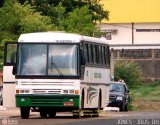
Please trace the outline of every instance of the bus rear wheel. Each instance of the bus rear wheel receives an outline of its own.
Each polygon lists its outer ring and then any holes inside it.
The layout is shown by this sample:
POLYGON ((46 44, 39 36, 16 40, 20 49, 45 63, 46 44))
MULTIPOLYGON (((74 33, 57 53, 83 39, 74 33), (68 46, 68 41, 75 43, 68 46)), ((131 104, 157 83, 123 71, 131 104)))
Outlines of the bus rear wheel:
POLYGON ((30 107, 22 107, 20 108, 21 118, 24 119, 28 119, 29 117, 30 111, 30 107))
POLYGON ((73 118, 78 119, 80 119, 82 115, 82 110, 77 110, 79 111, 73 112, 73 118))
POLYGON ((99 117, 101 108, 101 90, 100 92, 98 102, 98 108, 97 109, 93 111, 93 115, 91 116, 98 117, 99 117))
POLYGON ((40 110, 40 114, 41 118, 54 118, 56 116, 56 112, 55 112, 51 110, 50 111, 46 109, 42 109, 44 110, 40 110))

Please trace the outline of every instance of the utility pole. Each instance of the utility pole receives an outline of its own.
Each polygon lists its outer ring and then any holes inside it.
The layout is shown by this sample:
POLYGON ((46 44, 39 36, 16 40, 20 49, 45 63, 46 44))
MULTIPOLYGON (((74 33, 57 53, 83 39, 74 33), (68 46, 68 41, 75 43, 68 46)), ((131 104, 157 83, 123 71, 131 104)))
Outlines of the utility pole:
POLYGON ((132 23, 132 44, 134 44, 134 23, 132 23))

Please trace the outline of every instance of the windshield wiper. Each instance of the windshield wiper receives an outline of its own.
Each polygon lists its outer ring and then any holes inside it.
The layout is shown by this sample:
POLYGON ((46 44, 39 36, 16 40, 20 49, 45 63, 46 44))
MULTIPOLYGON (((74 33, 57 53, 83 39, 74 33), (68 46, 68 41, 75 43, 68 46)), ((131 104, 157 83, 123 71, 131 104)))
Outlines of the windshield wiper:
POLYGON ((51 56, 51 73, 53 69, 54 66, 55 68, 59 74, 59 75, 63 76, 63 74, 54 62, 53 60, 53 56, 51 56))

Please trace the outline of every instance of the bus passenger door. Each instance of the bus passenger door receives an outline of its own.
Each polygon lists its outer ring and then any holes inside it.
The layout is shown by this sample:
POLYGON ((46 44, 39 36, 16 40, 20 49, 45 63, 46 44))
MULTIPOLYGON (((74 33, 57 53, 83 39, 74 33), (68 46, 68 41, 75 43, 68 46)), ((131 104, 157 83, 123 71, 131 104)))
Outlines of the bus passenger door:
POLYGON ((4 58, 3 75, 3 107, 8 108, 15 107, 15 76, 13 72, 13 68, 16 64, 16 58, 17 46, 17 42, 6 42, 5 45, 4 54, 4 58))

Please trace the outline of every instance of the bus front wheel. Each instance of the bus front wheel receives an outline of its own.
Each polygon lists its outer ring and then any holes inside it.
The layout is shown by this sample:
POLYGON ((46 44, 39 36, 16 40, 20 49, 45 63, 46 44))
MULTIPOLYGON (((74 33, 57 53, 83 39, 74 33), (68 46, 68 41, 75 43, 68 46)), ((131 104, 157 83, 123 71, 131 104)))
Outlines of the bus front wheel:
POLYGON ((48 113, 49 117, 50 118, 54 118, 56 116, 56 112, 49 111, 48 113))
POLYGON ((20 110, 21 114, 21 118, 24 119, 28 119, 29 117, 30 111, 30 107, 21 107, 20 110))
POLYGON ((40 111, 40 114, 41 118, 47 118, 47 112, 45 111, 40 111))

